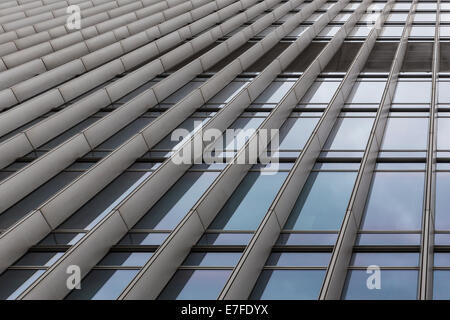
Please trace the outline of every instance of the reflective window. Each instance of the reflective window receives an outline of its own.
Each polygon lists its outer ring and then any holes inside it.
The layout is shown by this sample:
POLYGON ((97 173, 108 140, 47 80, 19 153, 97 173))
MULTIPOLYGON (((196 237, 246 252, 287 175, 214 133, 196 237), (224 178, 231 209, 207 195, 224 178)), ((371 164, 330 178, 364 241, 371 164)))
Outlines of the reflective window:
POLYGON ((448 283, 450 283, 450 271, 448 270, 435 270, 434 272, 433 285, 433 299, 438 300, 449 300, 450 298, 450 290, 448 290, 448 283))
POLYGON ((255 103, 276 103, 280 102, 285 95, 294 84, 294 82, 288 82, 274 81, 258 96, 254 102, 255 103))
POLYGON ((382 30, 381 29, 380 37, 393 37, 398 38, 402 35, 404 28, 403 26, 384 26, 382 30))
POLYGON ((258 227, 287 175, 287 172, 279 172, 269 175, 265 175, 259 172, 249 172, 226 203, 210 226, 209 229, 240 230, 254 230, 258 227))
POLYGON ((313 83, 300 102, 305 103, 329 103, 335 92, 340 83, 341 82, 329 81, 318 81, 313 83))
POLYGON ((319 119, 320 118, 288 118, 284 123, 280 129, 279 138, 279 146, 280 150, 299 150, 303 148, 310 136, 313 130, 319 119))
POLYGON ((182 177, 165 194, 145 215, 136 225, 135 228, 142 229, 166 229, 171 230, 178 224, 217 176, 218 176, 219 172, 188 172, 182 177))
POLYGON ((385 130, 385 132, 381 148, 384 150, 404 150, 417 149, 421 150, 426 149, 427 138, 428 118, 389 118, 385 130))
POLYGON ((412 270, 381 270, 381 289, 369 289, 367 285, 367 280, 371 275, 366 272, 366 270, 350 270, 347 280, 346 286, 344 290, 343 299, 349 299, 366 300, 377 299, 388 300, 392 299, 407 300, 416 299, 418 280, 418 271, 412 270))
POLYGON ((64 254, 63 252, 29 252, 26 254, 13 265, 17 266, 50 266, 64 254))
POLYGON ((431 82, 427 81, 399 81, 397 85, 395 93, 393 99, 393 103, 430 103, 431 99, 431 82))
POLYGON ((347 99, 346 103, 379 103, 381 100, 385 85, 385 81, 356 81, 347 99))
POLYGON ((310 300, 317 299, 320 291, 325 274, 325 270, 263 270, 249 298, 249 299, 264 300, 268 299, 281 300, 310 300))
POLYGON ((157 299, 164 300, 192 300, 213 299, 217 299, 217 298, 229 277, 231 273, 231 270, 178 270, 157 299))
POLYGON ((331 257, 331 253, 327 252, 273 252, 269 257, 266 263, 266 266, 277 266, 294 267, 298 266, 305 267, 318 267, 320 266, 327 267, 331 257))
POLYGON ((435 228, 438 230, 450 230, 450 216, 449 212, 450 204, 450 172, 437 172, 436 175, 436 191, 435 224, 435 228))
POLYGON ((125 288, 138 272, 138 270, 93 270, 81 281, 81 290, 74 290, 65 298, 69 300, 112 300, 117 299, 125 288))
POLYGON ((127 267, 134 266, 143 266, 150 258, 153 254, 150 252, 111 252, 105 256, 98 264, 104 266, 123 266, 127 267))
POLYGON ((328 138, 328 139, 324 146, 324 149, 335 150, 364 150, 372 128, 373 118, 338 118, 336 123, 328 138))
POLYGON ((450 137, 450 118, 438 118, 437 123, 437 148, 443 150, 450 150, 450 139, 447 138, 450 137))
POLYGON ((0 299, 5 300, 5 299, 12 300, 16 298, 23 292, 35 281, 46 271, 44 270, 8 270, 0 275, 0 299))
POLYGON ((213 267, 217 266, 219 267, 232 266, 236 265, 241 255, 241 252, 191 252, 183 263, 184 266, 206 266, 213 267))
POLYGON ((435 27, 433 26, 412 26, 410 34, 410 37, 422 37, 433 38, 435 34, 435 27))
POLYGON ((358 252, 353 254, 353 258, 351 264, 353 266, 367 266, 374 265, 388 267, 392 266, 409 267, 418 266, 419 260, 419 253, 389 252, 358 252))
POLYGON ((373 182, 366 207, 365 217, 362 225, 362 229, 367 230, 420 230, 421 222, 424 181, 424 174, 419 172, 377 172, 374 176, 373 182))
POLYGON ((286 229, 303 230, 336 230, 340 228, 343 217, 345 213, 356 176, 356 172, 312 172, 308 178, 296 203, 289 217, 285 227, 286 229))

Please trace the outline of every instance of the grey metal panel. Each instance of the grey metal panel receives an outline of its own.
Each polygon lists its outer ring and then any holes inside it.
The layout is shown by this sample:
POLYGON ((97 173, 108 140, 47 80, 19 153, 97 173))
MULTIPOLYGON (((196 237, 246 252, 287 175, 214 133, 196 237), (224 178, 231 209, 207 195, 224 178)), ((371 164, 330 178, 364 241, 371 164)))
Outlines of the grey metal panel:
POLYGON ((84 139, 77 136, 67 142, 61 145, 53 152, 49 153, 47 157, 38 159, 34 162, 18 171, 13 175, 3 180, 0 184, 0 212, 2 212, 24 196, 29 193, 72 163, 74 159, 78 158, 90 150, 89 146, 84 139))
MULTIPOLYGON (((88 194, 95 192, 91 189, 97 187, 99 183, 103 183, 107 184, 114 174, 110 171, 118 169, 117 174, 123 171, 129 165, 128 161, 132 161, 131 159, 138 156, 136 152, 126 148, 136 149, 138 140, 141 146, 143 142, 142 136, 136 135, 133 139, 129 141, 111 155, 106 158, 99 164, 90 169, 88 173, 79 178, 48 201, 40 208, 53 228, 67 217, 72 212, 85 201, 89 198, 88 194), (99 179, 98 175, 105 175, 107 172, 107 176, 99 179), (71 200, 69 205, 66 203, 69 196, 71 200), (136 142, 134 144, 130 142, 136 142)), ((70 140, 71 141, 77 138, 85 137, 82 133, 70 140)))
POLYGON ((19 258, 32 246, 41 240, 47 234, 52 230, 39 210, 36 210, 22 219, 14 225, 7 231, 1 234, 0 235, 0 249, 2 257, 0 261, 0 272, 2 272, 19 258))
POLYGON ((32 119, 46 113, 51 110, 51 109, 64 103, 64 101, 61 95, 57 89, 48 90, 44 95, 41 95, 35 99, 26 101, 18 106, 2 113, 0 120, 0 135, 3 135, 30 121, 30 117, 32 119))

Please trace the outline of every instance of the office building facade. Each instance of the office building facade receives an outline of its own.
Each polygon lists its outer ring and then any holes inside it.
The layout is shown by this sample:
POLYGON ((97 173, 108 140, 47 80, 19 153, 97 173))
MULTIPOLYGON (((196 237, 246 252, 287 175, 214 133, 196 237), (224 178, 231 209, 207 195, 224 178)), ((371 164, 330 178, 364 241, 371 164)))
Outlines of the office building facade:
POLYGON ((284 300, 385 299, 450 299, 450 58, 450 1, 311 0, 3 0, 0 9, 0 299, 213 299, 280 299, 284 300))

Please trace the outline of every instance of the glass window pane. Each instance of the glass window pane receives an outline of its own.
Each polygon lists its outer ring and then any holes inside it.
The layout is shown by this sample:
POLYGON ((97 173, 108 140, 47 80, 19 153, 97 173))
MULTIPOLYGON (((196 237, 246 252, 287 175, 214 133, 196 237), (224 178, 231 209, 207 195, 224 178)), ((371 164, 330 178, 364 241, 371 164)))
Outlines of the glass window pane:
POLYGON ((37 279, 46 271, 44 270, 8 270, 0 275, 0 299, 5 300, 5 299, 12 300, 16 298, 24 291, 37 279))
POLYGON ((142 266, 149 260, 152 255, 152 252, 111 252, 105 256, 98 264, 104 266, 142 266))
POLYGON ((217 176, 218 176, 219 172, 187 172, 165 194, 145 215, 136 225, 135 228, 142 229, 150 228, 151 229, 172 230, 187 213, 217 176))
POLYGON ((369 289, 367 285, 367 279, 374 273, 370 274, 366 273, 366 270, 351 270, 348 275, 346 287, 343 295, 344 299, 371 300, 379 299, 386 300, 394 299, 407 300, 416 299, 418 278, 418 272, 413 270, 381 270, 381 289, 369 289))
POLYGON ((436 175, 436 197, 435 228, 438 230, 450 230, 450 216, 449 212, 450 204, 450 172, 437 172, 436 175))
POLYGON ((393 100, 393 103, 425 103, 429 104, 431 100, 431 82, 427 81, 399 81, 397 85, 393 100))
POLYGON ((199 240, 198 245, 247 245, 250 241, 253 235, 252 233, 207 233, 202 236, 203 237, 199 240))
POLYGON ((231 270, 178 270, 157 299, 163 300, 192 300, 213 299, 217 299, 217 298, 226 282, 231 274, 231 270))
POLYGON ((287 175, 287 172, 276 172, 275 174, 265 175, 259 172, 249 172, 239 185, 233 194, 219 213, 216 218, 208 228, 212 229, 237 230, 255 230, 259 225, 264 216, 287 175))
POLYGON ((320 118, 288 118, 285 122, 280 129, 279 138, 280 143, 278 148, 281 150, 299 150, 303 148, 310 136, 313 130, 319 119, 320 118))
POLYGON ((339 230, 356 177, 356 172, 312 172, 309 177, 289 217, 285 227, 286 229, 305 230, 339 230))
POLYGON ((362 230, 420 230, 421 222, 423 195, 424 174, 417 172, 376 172, 373 182, 366 207, 365 217, 362 226, 362 230))
POLYGON ((313 83, 302 99, 300 103, 329 103, 335 92, 340 83, 335 81, 318 81, 313 83))
POLYGON ((293 267, 297 266, 306 267, 319 267, 321 266, 326 267, 328 264, 331 257, 331 253, 327 252, 273 252, 269 257, 266 263, 267 266, 274 266, 293 267))
POLYGON ((112 300, 117 298, 138 272, 138 270, 92 270, 81 283, 81 289, 73 291, 65 298, 69 300, 112 300))
POLYGON ((381 100, 385 85, 385 81, 356 81, 347 99, 346 103, 379 103, 381 100))
POLYGON ((381 252, 358 252, 353 254, 351 265, 354 266, 368 266, 372 265, 383 266, 387 267, 394 266, 406 267, 413 266, 418 266, 419 260, 419 253, 401 253, 397 252, 393 253, 381 252))
POLYGON ((325 274, 325 270, 263 270, 250 296, 250 299, 261 300, 273 299, 274 300, 310 300, 317 299, 320 291, 325 274))
POLYGON ((448 283, 450 283, 450 271, 448 270, 435 270, 434 272, 433 287, 433 299, 438 300, 449 300, 450 298, 450 290, 448 290, 448 283))
POLYGON ((360 245, 420 245, 420 234, 386 234, 360 234, 358 237, 357 244, 360 245))
POLYGON ((389 118, 386 127, 382 145, 382 150, 398 150, 421 149, 426 149, 427 138, 428 118, 389 118))
POLYGON ((64 254, 64 252, 30 252, 26 254, 13 265, 20 266, 50 266, 64 254))
POLYGON ((324 149, 337 150, 364 150, 372 128, 374 118, 339 118, 329 136, 327 141, 324 146, 324 149))
POLYGON ((199 266, 220 267, 235 266, 239 260, 241 256, 241 252, 191 252, 183 263, 184 266, 199 266))
POLYGON ((438 118, 437 123, 437 148, 440 150, 450 150, 450 139, 447 138, 450 137, 450 118, 438 118))
POLYGON ((255 103, 277 103, 281 101, 281 100, 288 91, 294 84, 294 82, 288 82, 274 81, 258 96, 254 102, 255 103))

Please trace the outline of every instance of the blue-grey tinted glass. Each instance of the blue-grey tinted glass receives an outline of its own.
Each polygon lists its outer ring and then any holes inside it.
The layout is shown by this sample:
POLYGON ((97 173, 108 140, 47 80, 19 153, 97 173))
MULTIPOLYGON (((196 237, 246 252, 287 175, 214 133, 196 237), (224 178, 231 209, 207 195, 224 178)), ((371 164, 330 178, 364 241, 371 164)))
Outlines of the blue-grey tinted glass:
POLYGON ((65 253, 63 252, 30 252, 26 254, 13 265, 20 266, 50 266, 65 253))
POLYGON ((269 85, 256 99, 254 102, 257 103, 276 103, 280 102, 283 97, 294 84, 294 81, 286 82, 275 81, 269 85))
POLYGON ((438 253, 434 253, 434 266, 437 267, 450 267, 450 253, 444 252, 436 252, 438 253))
POLYGON ((7 299, 15 299, 35 281, 41 275, 46 271, 44 270, 8 270, 0 275, 0 299, 4 300, 7 299))
POLYGON ((329 136, 324 146, 324 149, 337 150, 364 150, 372 127, 373 118, 339 118, 329 136))
POLYGON ((169 234, 167 233, 136 233, 130 232, 126 235, 125 235, 119 243, 121 245, 158 245, 162 244, 169 234))
POLYGON ((81 283, 81 289, 73 291, 65 298, 71 300, 112 300, 117 298, 138 272, 138 270, 92 270, 81 283))
POLYGON ((450 216, 449 212, 450 204, 450 172, 437 172, 436 175, 436 195, 435 202, 436 200, 435 225, 436 230, 450 230, 450 216))
POLYGON ((399 81, 397 85, 395 93, 393 99, 393 103, 430 103, 431 99, 431 81, 399 81))
MULTIPOLYGON (((441 150, 450 150, 450 139, 447 138, 450 136, 450 118, 438 118, 437 127, 437 148, 441 150)), ((450 92, 449 88, 446 92, 450 92)), ((447 102, 450 103, 450 101, 447 102)))
POLYGON ((340 83, 336 81, 318 81, 313 83, 302 99, 300 103, 329 103, 335 92, 340 83))
POLYGON ((52 233, 49 235, 41 241, 38 245, 44 246, 53 245, 71 245, 79 241, 85 234, 86 233, 52 233))
POLYGON ((357 299, 368 300, 376 299, 389 300, 394 299, 407 300, 416 299, 418 278, 418 271, 412 270, 381 270, 380 289, 376 289, 376 284, 374 279, 373 286, 367 286, 368 277, 374 276, 373 269, 371 274, 366 272, 366 270, 352 270, 348 272, 346 287, 343 294, 343 298, 351 300, 357 299))
POLYGON ((287 175, 287 172, 278 172, 269 175, 265 175, 259 172, 249 172, 237 188, 210 226, 209 229, 240 230, 255 230, 265 214, 287 175))
POLYGON ((314 128, 318 121, 318 118, 288 118, 285 122, 280 129, 279 138, 279 150, 297 150, 302 149, 310 136, 314 128))
POLYGON ((388 267, 392 266, 399 267, 409 267, 418 266, 419 259, 419 255, 418 253, 380 252, 359 252, 353 254, 353 257, 351 263, 352 266, 366 266, 375 265, 388 267))
POLYGON ((450 234, 445 234, 436 233, 435 236, 435 245, 450 245, 450 234))
POLYGON ((356 176, 356 172, 312 172, 308 178, 294 207, 290 215, 284 229, 305 230, 335 230, 339 229, 346 209, 356 176))
POLYGON ((273 252, 269 257, 266 263, 267 266, 276 266, 293 267, 297 266, 306 267, 314 267, 327 266, 331 257, 331 253, 327 252, 273 252))
POLYGON ((385 86, 385 82, 377 81, 357 81, 354 85, 352 90, 349 95, 346 101, 348 103, 380 103, 382 95, 385 86))
POLYGON ((168 300, 174 300, 172 299, 183 300, 216 299, 231 274, 231 270, 178 270, 157 299, 168 300))
POLYGON ((359 245, 420 245, 420 234, 386 234, 361 234, 358 236, 357 243, 359 245))
POLYGON ((417 172, 376 172, 366 206, 365 215, 361 229, 366 230, 420 230, 422 209, 424 174, 417 172))
POLYGON ((384 150, 421 150, 426 148, 428 120, 427 118, 389 118, 387 123, 381 148, 384 150))
POLYGON ((250 296, 250 299, 257 299, 266 300, 270 299, 279 300, 308 300, 317 299, 319 294, 325 273, 325 270, 263 270, 250 296))
POLYGON ((253 235, 252 233, 207 233, 202 236, 203 237, 199 240, 198 245, 247 245, 251 239, 253 235))
POLYGON ((183 263, 183 265, 188 266, 198 266, 221 267, 235 266, 237 263, 241 255, 241 252, 191 252, 183 263))
POLYGON ((450 283, 450 270, 435 270, 433 274, 434 275, 433 280, 433 299, 438 300, 450 300, 450 291, 448 288, 448 283, 450 283))
POLYGON ((300 234, 294 233, 290 234, 286 233, 282 233, 277 241, 277 245, 334 245, 337 239, 337 233, 322 233, 300 234))
POLYGON ((170 230, 174 228, 188 212, 208 187, 214 180, 218 176, 219 172, 187 172, 172 187, 145 215, 136 225, 135 228, 142 229, 148 228, 165 230, 166 229, 170 230))
POLYGON ((152 255, 152 252, 111 252, 105 256, 98 264, 104 266, 142 266, 149 260, 152 255))

